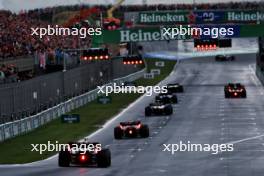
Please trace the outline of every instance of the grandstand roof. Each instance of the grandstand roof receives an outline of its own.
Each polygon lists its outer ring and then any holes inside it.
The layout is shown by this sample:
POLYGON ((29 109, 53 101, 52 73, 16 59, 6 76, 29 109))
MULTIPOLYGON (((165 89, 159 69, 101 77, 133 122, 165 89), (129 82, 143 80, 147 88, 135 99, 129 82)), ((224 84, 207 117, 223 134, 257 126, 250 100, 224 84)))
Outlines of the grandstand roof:
MULTIPOLYGON (((39 8, 55 6, 62 5, 78 4, 82 3, 87 4, 111 4, 117 1, 118 0, 55 0, 57 1, 51 0, 44 0, 46 1, 40 0, 0 0, 0 10, 2 6, 2 8, 16 12, 18 12, 22 10, 25 10, 39 8)), ((148 4, 162 4, 183 3, 193 3, 193 1, 197 3, 206 3, 210 2, 214 3, 221 2, 230 2, 231 0, 127 0, 124 4, 143 4, 143 2, 147 3, 148 4)), ((261 0, 232 0, 233 1, 233 2, 254 1, 263 1, 261 0)))

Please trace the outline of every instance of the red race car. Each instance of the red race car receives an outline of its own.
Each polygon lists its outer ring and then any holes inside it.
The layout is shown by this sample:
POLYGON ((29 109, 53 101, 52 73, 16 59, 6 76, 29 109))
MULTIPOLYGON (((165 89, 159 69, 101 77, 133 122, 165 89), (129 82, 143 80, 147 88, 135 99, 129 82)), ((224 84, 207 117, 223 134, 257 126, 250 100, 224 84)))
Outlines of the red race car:
POLYGON ((114 135, 115 139, 130 138, 136 138, 140 137, 141 138, 145 138, 149 137, 149 130, 148 125, 145 125, 140 122, 142 121, 134 121, 130 122, 120 122, 119 126, 115 127, 114 130, 114 135))

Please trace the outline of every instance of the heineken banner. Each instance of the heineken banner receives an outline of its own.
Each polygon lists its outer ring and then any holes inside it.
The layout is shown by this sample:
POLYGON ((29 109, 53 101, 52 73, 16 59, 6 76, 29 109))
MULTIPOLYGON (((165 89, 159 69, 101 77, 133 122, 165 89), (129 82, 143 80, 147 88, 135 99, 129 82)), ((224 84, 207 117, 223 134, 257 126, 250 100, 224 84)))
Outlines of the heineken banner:
POLYGON ((242 23, 247 22, 259 22, 264 21, 264 12, 256 11, 228 11, 230 12, 226 12, 226 21, 229 22, 238 22, 242 23))
MULTIPOLYGON (((93 36, 93 46, 99 45, 105 43, 120 43, 137 42, 148 41, 181 40, 194 38, 198 38, 196 36, 188 35, 189 34, 183 35, 174 35, 173 37, 169 35, 163 35, 166 34, 162 28, 142 28, 138 29, 116 30, 111 31, 107 30, 103 31, 101 36, 93 36)), ((264 36, 264 25, 223 25, 219 26, 215 25, 196 25, 191 27, 199 27, 204 31, 200 37, 205 38, 205 36, 221 38, 247 37, 253 37, 264 36), (225 36, 221 35, 224 30, 227 31, 225 36), (218 31, 214 29, 218 29, 220 28, 223 29, 218 31), (227 30, 232 29, 232 32, 227 30), (218 36, 214 35, 217 34, 218 36), (211 36, 210 34, 211 31, 211 36)), ((172 32, 172 30, 169 31, 172 32)))
POLYGON ((235 11, 213 10, 211 10, 206 11, 180 11, 174 12, 176 11, 150 12, 139 12, 138 19, 138 23, 141 24, 147 24, 151 25, 156 24, 189 24, 189 23, 193 24, 216 23, 222 24, 225 23, 260 23, 264 21, 264 12, 258 11, 241 11, 233 10, 235 11))
POLYGON ((188 17, 189 12, 185 11, 181 11, 183 12, 140 12, 139 15, 139 23, 146 24, 152 24, 169 23, 187 23, 189 22, 188 17))

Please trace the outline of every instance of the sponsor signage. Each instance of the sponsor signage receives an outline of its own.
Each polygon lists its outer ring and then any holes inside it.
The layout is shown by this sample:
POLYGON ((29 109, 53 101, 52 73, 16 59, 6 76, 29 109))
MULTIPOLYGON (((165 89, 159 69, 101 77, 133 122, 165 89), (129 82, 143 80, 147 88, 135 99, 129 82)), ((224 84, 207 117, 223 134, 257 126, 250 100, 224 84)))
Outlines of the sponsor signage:
POLYGON ((154 79, 154 74, 152 73, 145 73, 144 76, 145 79, 154 79))
POLYGON ((150 73, 151 71, 152 75, 153 73, 155 77, 155 75, 160 75, 161 72, 160 69, 151 69, 150 73))
POLYGON ((149 24, 166 23, 187 23, 188 21, 188 16, 189 12, 187 11, 176 12, 170 11, 166 12, 164 11, 162 12, 141 12, 139 13, 138 22, 142 24, 149 24))
POLYGON ((65 114, 61 116, 61 122, 64 123, 79 123, 80 121, 80 115, 78 114, 65 114))
POLYGON ((264 12, 258 11, 247 10, 241 11, 237 11, 215 10, 201 11, 197 10, 199 11, 177 11, 179 12, 172 11, 156 12, 158 11, 148 12, 139 12, 138 19, 138 23, 141 24, 186 24, 188 23, 193 24, 216 23, 254 23, 264 21, 264 12))
POLYGON ((230 11, 226 12, 226 22, 238 22, 242 23, 247 22, 245 23, 252 22, 257 22, 264 21, 264 12, 256 11, 230 11))
MULTIPOLYGON (((120 39, 121 43, 126 42, 130 42, 155 41, 166 40, 170 40, 172 39, 168 36, 164 36, 163 33, 162 29, 156 29, 152 30, 146 29, 139 29, 135 30, 121 30, 120 33, 120 39)), ((187 36, 185 35, 179 35, 178 34, 177 39, 188 39, 186 38, 187 36)))
MULTIPOLYGON (((99 44, 102 43, 113 43, 134 42, 152 41, 177 40, 183 40, 190 39, 193 37, 186 35, 179 35, 173 38, 172 38, 168 35, 163 36, 162 29, 158 27, 156 28, 148 28, 134 29, 122 30, 106 31, 108 30, 103 31, 101 36, 93 36, 93 45, 99 44)), ((211 30, 213 26, 214 27, 223 27, 227 28, 232 27, 234 28, 233 33, 231 33, 224 38, 243 37, 253 37, 264 36, 264 24, 255 25, 251 25, 247 24, 248 25, 223 25, 219 26, 215 25, 196 25, 194 26, 199 26, 204 28, 209 26, 211 30)), ((204 36, 198 36, 198 38, 207 38, 204 36)), ((210 30, 204 30, 205 32, 210 30)), ((221 34, 219 37, 222 38, 221 34)))
POLYGON ((221 11, 196 11, 198 12, 194 12, 195 16, 195 22, 196 24, 217 23, 221 23, 225 21, 226 17, 225 12, 221 11))
POLYGON ((155 66, 158 67, 164 67, 165 65, 164 61, 157 61, 156 63, 155 61, 155 66))
POLYGON ((98 96, 97 98, 97 102, 101 104, 107 104, 112 102, 112 100, 111 96, 107 96, 101 95, 103 96, 98 96))

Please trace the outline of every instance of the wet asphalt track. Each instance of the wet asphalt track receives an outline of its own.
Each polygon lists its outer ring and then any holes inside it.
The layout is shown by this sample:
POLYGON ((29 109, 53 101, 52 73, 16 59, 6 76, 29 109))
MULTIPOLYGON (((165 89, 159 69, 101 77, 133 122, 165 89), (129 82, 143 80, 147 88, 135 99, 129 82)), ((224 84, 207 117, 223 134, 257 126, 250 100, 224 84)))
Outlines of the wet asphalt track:
POLYGON ((215 62, 213 58, 199 58, 181 61, 173 73, 163 84, 170 82, 179 82, 185 86, 185 93, 178 95, 180 100, 179 104, 174 105, 174 114, 170 116, 144 118, 144 108, 149 102, 153 100, 153 97, 146 97, 142 98, 123 114, 121 118, 114 120, 99 132, 92 136, 90 140, 98 141, 109 147, 112 153, 112 166, 104 169, 94 168, 73 167, 67 168, 59 168, 57 164, 57 157, 33 164, 14 166, 0 166, 0 176, 117 176, 204 176, 264 176, 264 137, 261 136, 264 134, 264 91, 256 77, 254 71, 251 66, 255 63, 255 54, 237 56, 237 60, 233 62, 215 62), (213 155, 209 152, 177 152, 173 155, 167 152, 163 152, 163 144, 179 143, 179 140, 192 143, 211 144, 218 144, 230 142, 234 142, 234 151, 213 155), (150 138, 146 139, 118 140, 113 140, 113 128, 121 121, 139 119, 150 126, 150 138), (248 95, 248 99, 224 99, 223 85, 229 82, 240 82, 246 85, 248 95))

